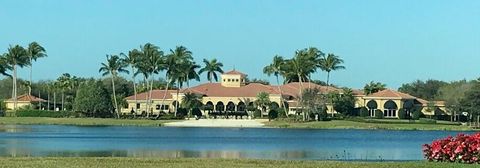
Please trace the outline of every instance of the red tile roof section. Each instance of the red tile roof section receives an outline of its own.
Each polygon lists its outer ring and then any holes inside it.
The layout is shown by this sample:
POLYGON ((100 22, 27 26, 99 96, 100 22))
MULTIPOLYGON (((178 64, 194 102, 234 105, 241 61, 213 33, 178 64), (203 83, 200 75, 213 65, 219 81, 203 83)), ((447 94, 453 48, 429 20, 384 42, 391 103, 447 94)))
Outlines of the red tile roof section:
MULTIPOLYGON (((39 98, 35 96, 24 94, 25 95, 21 95, 17 97, 17 101, 33 102, 46 102, 46 100, 39 98)), ((8 101, 14 101, 13 98, 9 98, 11 99, 8 99, 8 101)))
MULTIPOLYGON (((152 99, 159 100, 163 99, 164 96, 166 92, 166 94, 165 98, 168 99, 172 99, 172 93, 176 93, 176 90, 167 90, 167 92, 164 91, 166 90, 152 90, 152 99)), ((137 94, 137 100, 147 100, 149 92, 147 92, 149 91, 137 94)), ((124 99, 129 100, 135 100, 135 96, 133 95, 126 98, 124 99)))
POLYGON ((245 76, 247 75, 243 73, 235 70, 232 70, 223 74, 234 75, 238 75, 245 76))
POLYGON ((212 97, 256 97, 258 93, 263 92, 265 92, 271 94, 281 94, 274 87, 257 83, 252 83, 244 86, 238 87, 225 87, 220 84, 222 83, 205 83, 207 84, 202 84, 195 87, 190 88, 184 91, 192 92, 205 95, 205 96, 212 97))
MULTIPOLYGON (((291 83, 290 83, 283 85, 280 86, 284 95, 292 96, 296 98, 299 94, 299 92, 301 88, 306 89, 310 89, 308 88, 314 89, 312 88, 317 88, 319 89, 321 93, 334 92, 334 91, 342 93, 342 90, 334 87, 328 86, 330 87, 318 85, 314 83, 304 82, 302 88, 302 84, 301 84, 298 82, 293 82, 291 83)), ((278 88, 277 86, 273 86, 271 87, 278 88)))
POLYGON ((408 94, 388 89, 381 91, 365 96, 368 97, 373 97, 390 98, 394 98, 411 99, 417 99, 417 98, 408 94))

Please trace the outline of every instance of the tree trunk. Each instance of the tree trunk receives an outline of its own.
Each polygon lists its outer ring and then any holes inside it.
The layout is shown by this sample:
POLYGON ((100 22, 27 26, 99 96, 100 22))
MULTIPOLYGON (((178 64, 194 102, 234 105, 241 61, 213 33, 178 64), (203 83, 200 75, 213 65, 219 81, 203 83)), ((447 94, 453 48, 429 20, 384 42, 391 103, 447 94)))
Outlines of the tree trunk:
POLYGON ((280 86, 278 75, 276 75, 277 85, 280 92, 280 96, 281 106, 284 110, 286 117, 287 119, 288 117, 288 110, 285 105, 284 102, 283 98, 283 94, 282 90, 280 86))
POLYGON ((54 111, 56 111, 56 104, 57 106, 56 101, 56 92, 54 92, 53 96, 54 102, 53 107, 54 105, 54 111))
POLYGON ((115 107, 114 105, 115 108, 117 119, 121 117, 120 116, 117 102, 116 95, 115 87, 115 83, 114 79, 115 77, 113 74, 111 79, 112 81, 112 88, 114 101, 115 105, 114 103, 115 107))
MULTIPOLYGON (((330 86, 329 85, 329 80, 330 72, 327 72, 327 83, 326 81, 327 86, 327 90, 326 91, 328 95, 329 89, 330 86)), ((332 112, 332 117, 334 117, 335 116, 333 106, 333 102, 330 103, 332 107, 332 109, 330 109, 331 114, 332 112)), ((327 98, 328 100, 328 97, 327 98)))
MULTIPOLYGON (((43 102, 39 101, 39 110, 42 110, 42 103, 43 102)), ((38 91, 38 97, 41 98, 41 93, 42 92, 38 91)))
MULTIPOLYGON (((297 103, 298 101, 297 106, 303 103, 300 103, 302 99, 303 95, 303 84, 302 80, 303 81, 300 74, 297 74, 297 75, 299 79, 300 87, 299 92, 299 96, 297 101, 297 103)), ((301 108, 303 115, 302 114, 303 118, 303 121, 306 121, 305 112, 304 107, 303 109, 303 105, 300 106, 302 106, 301 108)))
POLYGON ((134 115, 136 116, 138 108, 137 110, 137 107, 138 102, 137 97, 137 91, 135 77, 134 73, 134 69, 132 66, 132 74, 133 74, 132 76, 134 91, 135 107, 135 113, 134 115))
POLYGON ((169 84, 171 83, 171 79, 168 79, 168 75, 166 75, 167 84, 165 90, 164 88, 164 93, 161 104, 162 107, 165 107, 164 103, 165 103, 166 96, 169 88, 169 84))
POLYGON ((175 116, 177 116, 178 108, 179 104, 180 106, 179 99, 179 91, 181 88, 180 89, 180 84, 176 84, 178 85, 176 96, 175 112, 175 114, 174 112, 175 116))
POLYGON ((32 87, 32 76, 33 66, 32 59, 30 56, 30 79, 29 83, 30 81, 29 86, 29 95, 31 95, 32 87))
POLYGON ((13 76, 13 88, 14 86, 13 90, 15 91, 13 91, 14 93, 13 97, 14 101, 14 111, 18 110, 17 109, 17 70, 16 65, 13 65, 13 71, 14 69, 13 76))
POLYGON ((47 110, 50 110, 50 92, 48 92, 47 101, 47 110))
MULTIPOLYGON (((153 83, 153 79, 154 81, 153 73, 151 78, 149 91, 148 102, 149 106, 148 104, 148 109, 147 111, 151 110, 150 111, 153 115, 153 108, 151 111, 152 106, 151 108, 152 104, 152 97, 153 83)), ((148 118, 150 113, 147 112, 147 118, 148 118)))
POLYGON ((64 92, 62 88, 62 101, 61 99, 62 103, 62 107, 61 105, 62 109, 59 111, 64 111, 65 107, 64 109, 64 92))

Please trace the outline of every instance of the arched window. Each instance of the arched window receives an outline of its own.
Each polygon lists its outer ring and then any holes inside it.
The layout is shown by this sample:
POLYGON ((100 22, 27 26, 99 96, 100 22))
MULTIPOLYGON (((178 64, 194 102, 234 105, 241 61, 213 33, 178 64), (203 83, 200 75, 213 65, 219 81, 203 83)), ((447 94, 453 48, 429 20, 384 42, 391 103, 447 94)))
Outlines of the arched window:
POLYGON ((378 107, 377 102, 374 100, 370 100, 369 102, 368 100, 367 107, 369 111, 369 116, 374 117, 375 115, 375 111, 378 107))
POLYGON ((209 101, 205 104, 204 109, 204 110, 211 111, 215 110, 214 109, 214 107, 213 102, 209 101))
POLYGON ((397 105, 394 101, 390 100, 389 99, 386 103, 385 101, 384 108, 384 116, 387 117, 397 117, 396 113, 397 113, 398 106, 397 105))
POLYGON ((271 102, 270 107, 270 109, 278 109, 280 107, 278 103, 274 102, 271 102))

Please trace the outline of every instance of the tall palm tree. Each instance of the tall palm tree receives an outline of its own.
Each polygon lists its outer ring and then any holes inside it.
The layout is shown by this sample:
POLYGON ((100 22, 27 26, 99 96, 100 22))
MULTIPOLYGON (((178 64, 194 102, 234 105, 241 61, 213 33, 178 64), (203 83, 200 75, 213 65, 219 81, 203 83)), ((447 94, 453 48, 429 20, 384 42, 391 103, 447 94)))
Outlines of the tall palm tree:
POLYGON ((261 92, 257 94, 256 99, 254 102, 255 106, 257 106, 257 108, 261 107, 261 116, 263 119, 263 114, 264 114, 266 109, 271 103, 269 96, 269 94, 265 92, 261 92))
POLYGON ((203 61, 205 65, 204 67, 200 69, 198 73, 201 74, 204 72, 207 72, 207 78, 211 84, 213 79, 218 82, 218 78, 216 73, 223 73, 224 71, 222 70, 223 64, 219 62, 217 62, 217 59, 213 59, 209 61, 205 59, 203 59, 203 61))
MULTIPOLYGON (((343 60, 339 58, 339 56, 332 54, 328 54, 327 56, 323 56, 323 58, 321 58, 318 65, 320 69, 327 72, 327 83, 326 81, 327 87, 327 94, 330 87, 329 84, 330 72, 342 69, 345 69, 345 66, 341 65, 344 61, 343 60)), ((332 116, 334 116, 333 109, 332 107, 331 111, 332 109, 332 116)), ((329 102, 332 104, 333 104, 333 102, 329 102)))
POLYGON ((183 108, 188 109, 188 114, 190 118, 193 109, 195 108, 199 108, 203 105, 201 100, 202 98, 201 96, 193 93, 185 93, 185 95, 182 99, 182 101, 181 105, 183 108))
POLYGON ((287 118, 288 118, 288 112, 285 106, 283 98, 283 93, 280 85, 279 76, 285 74, 285 63, 286 63, 282 56, 280 56, 276 55, 276 57, 275 55, 271 64, 265 67, 264 66, 263 72, 269 76, 270 76, 273 74, 276 78, 278 90, 280 91, 280 93, 281 107, 284 108, 285 113, 287 118))
MULTIPOLYGON (((123 61, 131 67, 132 78, 134 90, 134 94, 135 104, 137 104, 138 104, 137 95, 136 79, 135 78, 137 74, 136 67, 138 67, 138 63, 142 53, 138 50, 136 49, 132 49, 134 50, 129 51, 128 55, 123 54, 125 53, 120 53, 121 56, 123 56, 123 61)), ((135 106, 135 112, 138 110, 136 105, 135 106)))
POLYGON ((13 46, 9 46, 8 51, 5 55, 5 61, 11 68, 12 66, 13 76, 13 84, 12 97, 14 101, 14 110, 18 109, 17 108, 17 69, 18 67, 22 68, 23 67, 29 65, 28 57, 26 49, 21 46, 17 45, 13 46))
MULTIPOLYGON (((193 60, 192 52, 187 49, 186 47, 182 46, 177 46, 174 50, 170 49, 170 53, 166 58, 164 70, 166 71, 167 86, 165 89, 164 96, 162 100, 162 104, 164 103, 166 96, 169 84, 175 82, 177 82, 178 87, 177 88, 177 100, 176 100, 178 103, 178 99, 179 91, 183 85, 184 82, 186 82, 185 78, 186 79, 188 75, 185 74, 192 68, 188 66, 185 66, 194 61, 193 60)), ((178 106, 175 106, 175 117, 176 115, 178 110, 178 106)))
POLYGON ((345 69, 345 66, 342 65, 344 61, 338 56, 333 54, 329 54, 320 59, 318 67, 327 73, 327 89, 329 85, 330 72, 342 69, 345 69))
POLYGON ((29 59, 30 73, 30 85, 28 89, 29 91, 29 95, 31 95, 32 87, 31 89, 32 83, 33 64, 33 61, 35 61, 39 58, 45 57, 47 56, 46 51, 41 45, 36 42, 33 42, 29 44, 27 50, 27 54, 29 59))
MULTIPOLYGON (((164 69, 164 57, 163 59, 164 53, 160 49, 160 48, 150 43, 148 43, 142 46, 141 45, 141 50, 140 52, 142 56, 141 57, 141 61, 144 67, 142 68, 147 72, 150 77, 150 86, 146 85, 149 89, 148 99, 147 106, 147 111, 149 111, 151 106, 152 93, 153 87, 154 74, 157 74, 164 69)), ((147 117, 148 115, 150 113, 147 113, 147 117)))
POLYGON ((386 89, 386 84, 385 84, 378 82, 371 81, 370 83, 365 85, 364 89, 364 93, 367 95, 375 93, 386 89))
POLYGON ((61 111, 65 110, 65 92, 68 90, 72 89, 73 85, 71 77, 71 75, 67 73, 64 73, 58 78, 56 82, 58 87, 60 90, 62 95, 61 98, 61 107, 62 107, 61 111))
POLYGON ((101 67, 98 72, 102 73, 102 77, 103 76, 111 75, 112 89, 113 96, 114 102, 117 118, 120 118, 120 112, 118 106, 116 95, 115 86, 115 78, 117 77, 118 73, 129 73, 129 71, 125 69, 127 65, 116 55, 107 55, 107 62, 105 63, 101 63, 101 67))

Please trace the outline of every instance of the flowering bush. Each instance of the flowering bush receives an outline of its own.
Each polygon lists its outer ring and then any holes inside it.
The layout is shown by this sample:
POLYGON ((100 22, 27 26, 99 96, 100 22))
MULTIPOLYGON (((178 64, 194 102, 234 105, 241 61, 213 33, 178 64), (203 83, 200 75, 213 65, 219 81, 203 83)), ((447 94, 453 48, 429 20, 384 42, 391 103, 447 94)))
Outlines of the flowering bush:
POLYGON ((430 161, 445 162, 453 162, 475 164, 480 164, 480 133, 476 133, 478 134, 470 135, 460 134, 455 137, 450 136, 446 138, 433 141, 432 144, 427 144, 423 145, 423 151, 425 158, 430 161))

